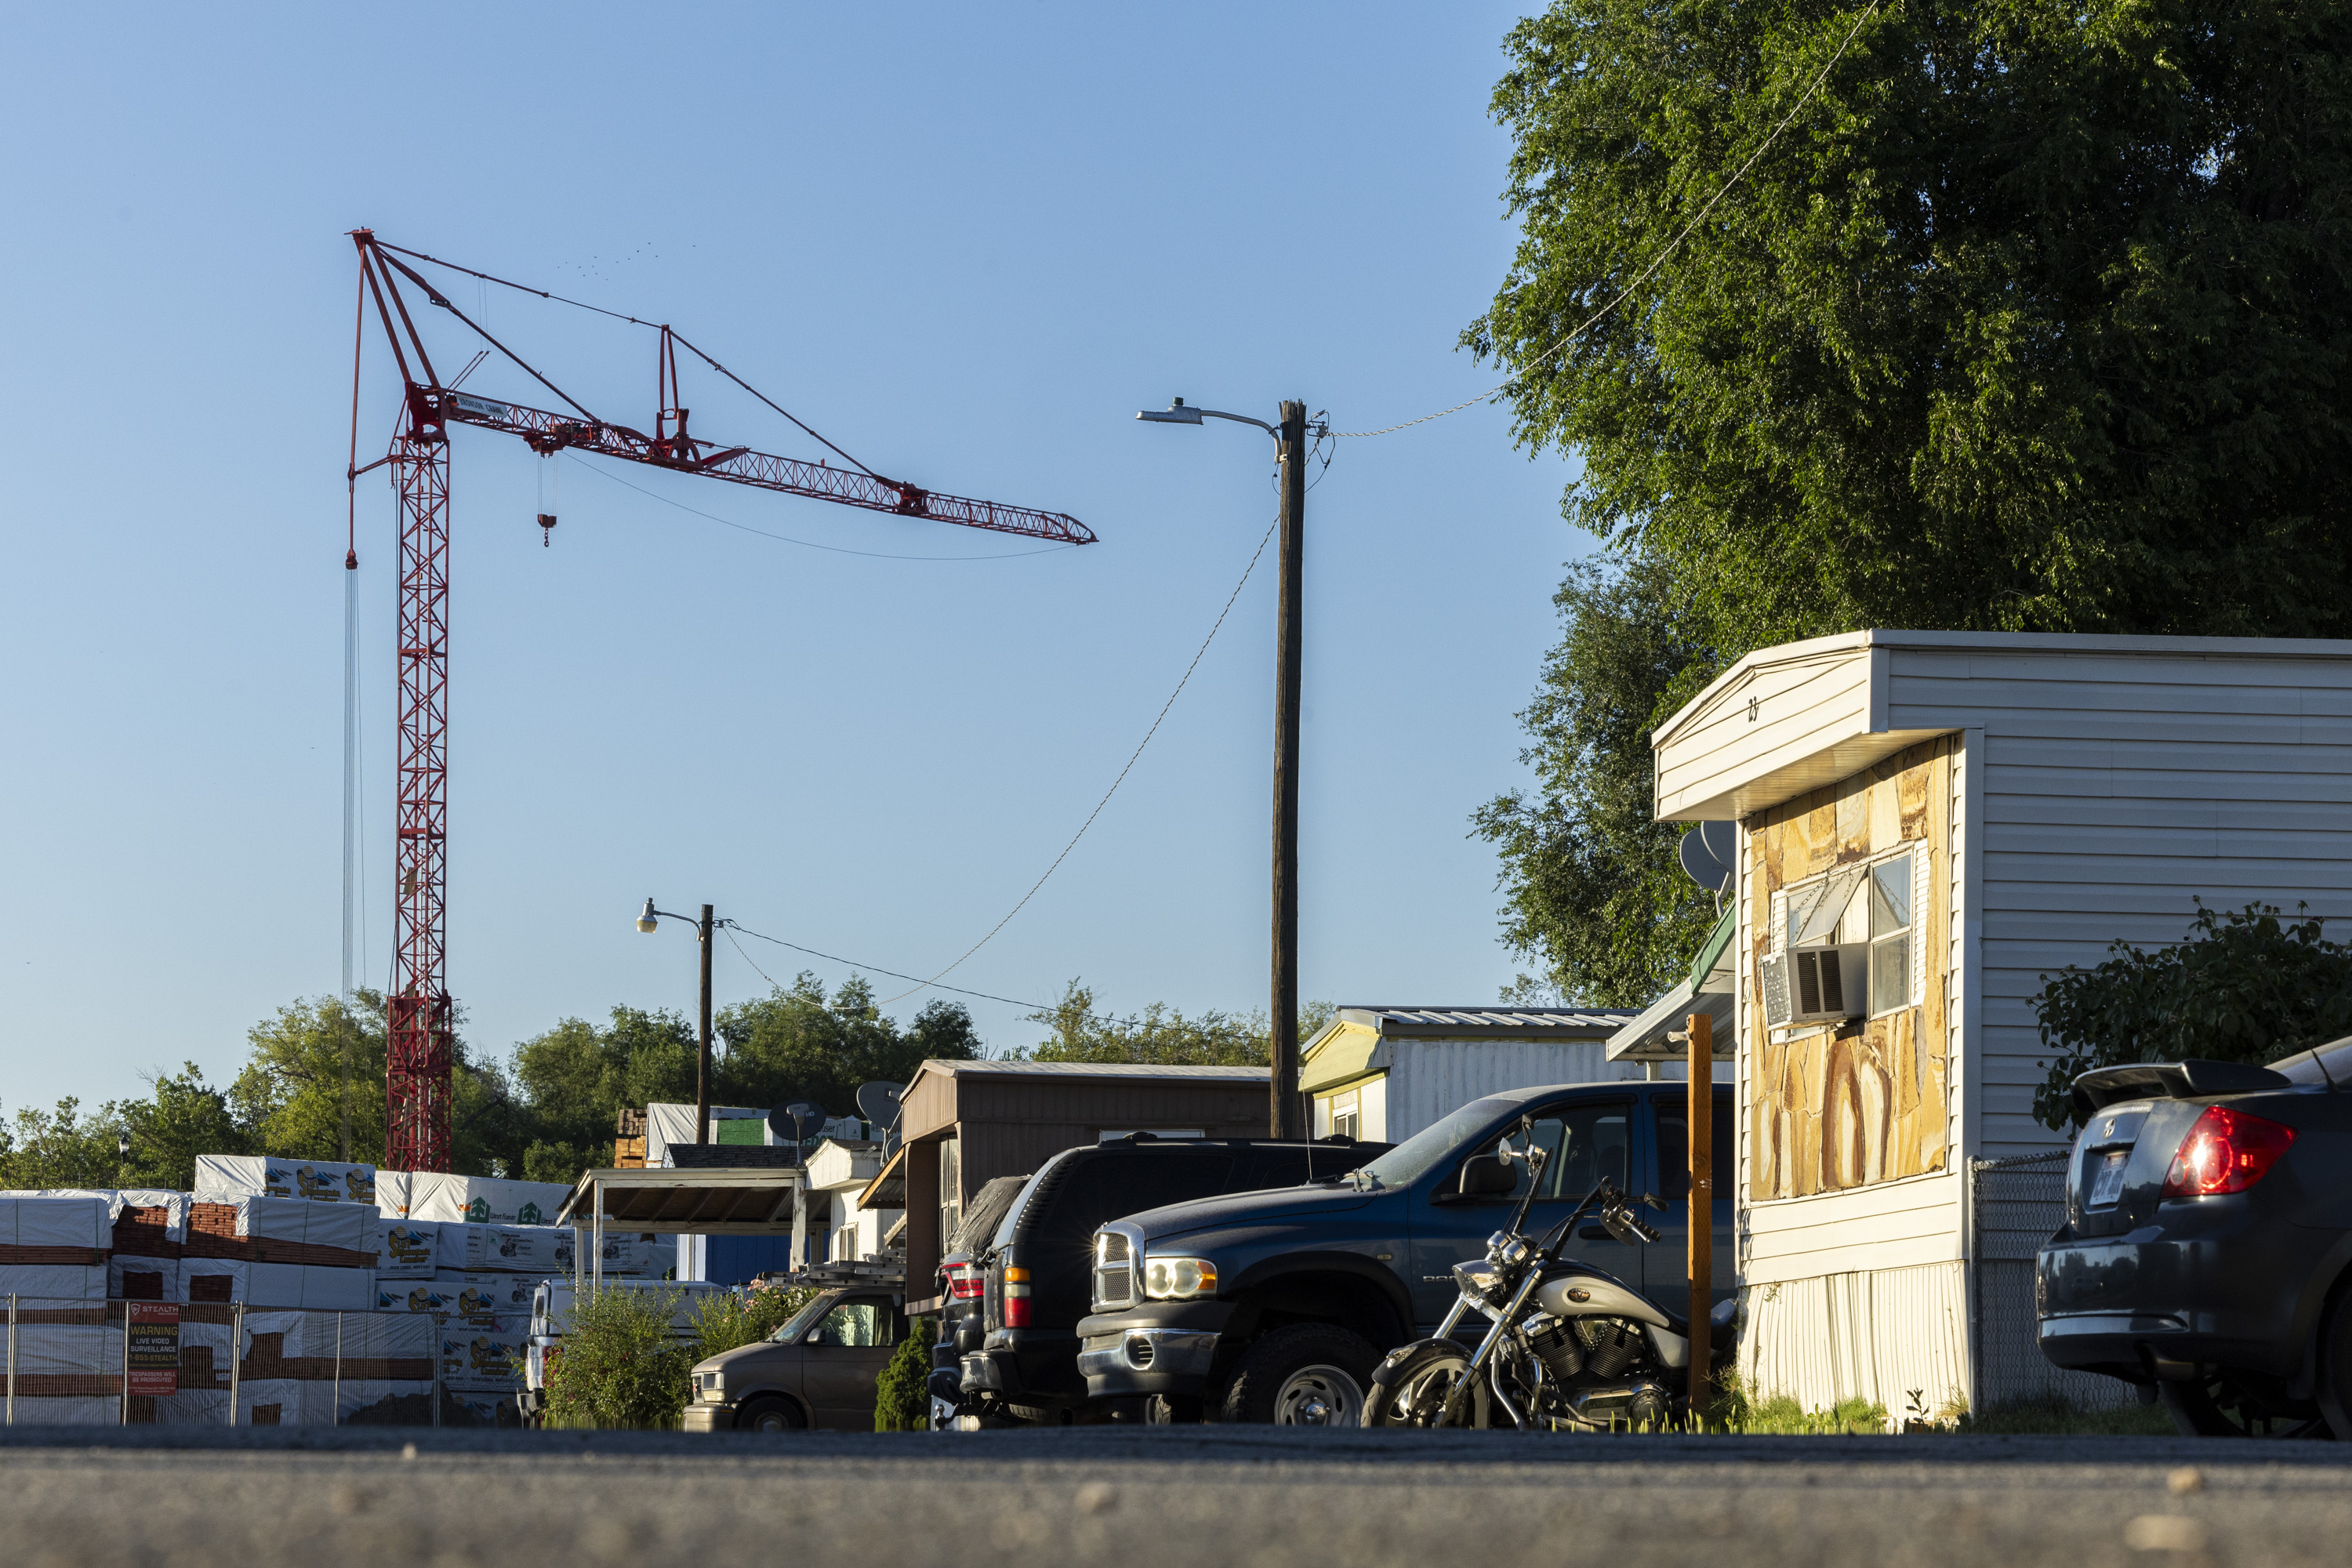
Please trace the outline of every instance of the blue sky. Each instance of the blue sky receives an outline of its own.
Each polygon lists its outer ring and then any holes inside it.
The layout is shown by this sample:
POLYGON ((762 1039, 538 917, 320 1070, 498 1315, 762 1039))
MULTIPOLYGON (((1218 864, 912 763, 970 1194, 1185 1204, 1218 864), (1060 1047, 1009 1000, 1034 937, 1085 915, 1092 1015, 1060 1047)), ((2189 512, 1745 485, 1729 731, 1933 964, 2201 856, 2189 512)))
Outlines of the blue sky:
MULTIPOLYGON (((1262 415, 1297 395, 1346 430, 1389 425, 1472 396, 1495 378, 1453 345, 1502 277, 1515 237, 1498 202, 1507 143, 1485 110, 1514 9, 1492 5, 806 6, 650 12, 611 5, 16 12, 0 72, 5 461, 0 877, 0 1107, 142 1093, 141 1076, 187 1060, 232 1075, 251 1024, 338 981, 344 517, 354 272, 350 229, 668 321, 869 465, 935 488, 1076 514, 1101 544, 1006 558, 1022 542, 630 468, 614 479, 567 461, 553 547, 540 542, 537 460, 510 437, 461 429, 454 447, 449 969, 476 1049, 499 1055, 563 1016, 693 1003, 692 939, 633 930, 645 896, 876 965, 929 974, 994 925, 1061 848, 1152 721, 1272 518, 1268 441, 1245 426, 1149 427, 1130 416, 1170 397, 1262 415), (729 529, 671 502, 812 543, 932 559, 828 553, 729 529)), ((1522 779, 1514 715, 1533 689, 1561 563, 1590 547, 1558 515, 1569 463, 1515 450, 1501 409, 1484 406, 1383 439, 1345 442, 1308 501, 1301 945, 1304 994, 1340 1002, 1491 1002, 1515 969, 1496 938, 1494 856, 1465 834, 1474 806, 1522 779)), ((1252 1009, 1265 998, 1274 576, 1270 552, 1141 763, 1044 891, 952 981, 1040 1002, 1083 975, 1107 1006, 1252 1009)), ((380 472, 359 488, 370 975, 388 964, 394 515, 380 472)), ((468 285, 455 297, 609 419, 649 418, 654 343, 636 328, 468 285)), ((688 371, 697 430, 786 454, 815 453, 763 409, 688 371)), ((363 369, 362 459, 381 454, 397 382, 377 338, 363 369)), ((992 1047, 1034 1043, 1020 1005, 971 1001, 992 1047)), ((766 985, 724 942, 715 964, 722 1005, 766 985)), ((845 969, 746 942, 772 976, 845 969)), ((463 329, 434 311, 436 359, 464 363, 463 329)), ((493 364, 467 389, 521 396, 527 384, 493 364)))

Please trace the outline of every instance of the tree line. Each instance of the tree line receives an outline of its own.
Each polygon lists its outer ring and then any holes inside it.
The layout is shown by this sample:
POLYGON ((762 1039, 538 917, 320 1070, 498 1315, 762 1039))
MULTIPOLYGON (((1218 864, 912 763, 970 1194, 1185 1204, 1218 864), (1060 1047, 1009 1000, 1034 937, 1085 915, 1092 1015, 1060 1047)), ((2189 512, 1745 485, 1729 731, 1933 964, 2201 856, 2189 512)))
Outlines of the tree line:
MULTIPOLYGON (((348 1005, 341 997, 300 998, 248 1029, 248 1058, 233 1080, 215 1085, 194 1062, 152 1078, 147 1097, 105 1102, 89 1110, 70 1096, 48 1110, 23 1106, 0 1126, 0 1189, 142 1186, 189 1189, 200 1153, 260 1153, 301 1160, 380 1161, 385 1135, 386 1017, 382 994, 362 989, 348 1005)), ((453 1171, 569 1184, 584 1169, 610 1163, 619 1111, 656 1102, 694 1102, 698 1056, 693 1025, 678 1012, 615 1005, 602 1023, 569 1016, 497 1060, 467 1043, 459 1013, 451 1097, 453 1171)), ((840 1116, 855 1113, 855 1089, 867 1080, 908 1081, 925 1058, 977 1059, 990 1055, 961 1004, 934 1000, 903 1025, 879 1013, 869 982, 855 975, 832 990, 805 972, 788 987, 719 1010, 713 1017, 713 1102, 761 1108, 808 1100, 840 1116)), ((1029 1016, 1045 1037, 994 1054, 1025 1059, 1217 1065, 1268 1061, 1265 1016, 1210 1010, 1192 1016, 1157 1003, 1125 1017, 1098 1007, 1092 989, 1073 979, 1057 1005, 1029 1016)), ((1302 1037, 1331 1015, 1328 1004, 1301 1009, 1302 1037)))

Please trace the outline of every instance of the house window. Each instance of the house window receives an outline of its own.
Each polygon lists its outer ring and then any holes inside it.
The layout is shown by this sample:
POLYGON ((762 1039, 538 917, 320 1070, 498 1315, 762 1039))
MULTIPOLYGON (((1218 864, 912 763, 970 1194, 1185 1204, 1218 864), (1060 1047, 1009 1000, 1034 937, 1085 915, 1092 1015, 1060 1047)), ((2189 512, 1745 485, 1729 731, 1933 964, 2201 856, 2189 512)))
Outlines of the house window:
POLYGON ((950 1137, 940 1141, 939 1157, 939 1200, 940 1226, 938 1245, 943 1253, 951 1247, 961 1217, 959 1139, 950 1137))
POLYGON ((1873 1016, 1909 1005, 1913 1003, 1911 949, 1914 900, 1913 853, 1909 851, 1873 865, 1866 892, 1869 950, 1868 1009, 1873 1016))
POLYGON ((1359 1137, 1361 1121, 1360 1090, 1350 1089, 1330 1099, 1330 1131, 1333 1135, 1354 1139, 1359 1137))

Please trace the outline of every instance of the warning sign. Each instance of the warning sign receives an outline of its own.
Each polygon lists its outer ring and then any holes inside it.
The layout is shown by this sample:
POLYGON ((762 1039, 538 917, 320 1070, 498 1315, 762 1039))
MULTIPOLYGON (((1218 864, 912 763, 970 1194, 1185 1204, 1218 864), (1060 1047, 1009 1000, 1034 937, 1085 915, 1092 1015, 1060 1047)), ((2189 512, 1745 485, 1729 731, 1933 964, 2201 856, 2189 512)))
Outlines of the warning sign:
POLYGON ((176 1394, 180 1362, 180 1307, 175 1303, 132 1301, 124 1303, 128 1311, 126 1352, 126 1393, 132 1396, 170 1395, 176 1394))

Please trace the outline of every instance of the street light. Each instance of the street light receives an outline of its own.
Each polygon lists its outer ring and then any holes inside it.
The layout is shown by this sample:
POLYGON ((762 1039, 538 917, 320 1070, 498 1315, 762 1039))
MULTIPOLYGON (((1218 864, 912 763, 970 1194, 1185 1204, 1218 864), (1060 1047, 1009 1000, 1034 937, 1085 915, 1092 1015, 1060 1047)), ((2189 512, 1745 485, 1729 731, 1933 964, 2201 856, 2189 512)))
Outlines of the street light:
POLYGON ((1275 787, 1273 817, 1270 1044, 1271 1077, 1270 1133, 1276 1140, 1302 1137, 1297 1097, 1299 1044, 1297 1034, 1297 819, 1302 647, 1303 516, 1308 425, 1303 401, 1282 401, 1279 427, 1251 416, 1189 406, 1178 396, 1165 411, 1138 411, 1137 420, 1158 424, 1199 425, 1210 417, 1255 426, 1267 432, 1277 443, 1280 485, 1275 787))
POLYGON ((660 918, 684 921, 696 926, 699 948, 699 1001, 696 1142, 708 1142, 711 1100, 711 939, 715 928, 729 922, 713 921, 713 905, 702 904, 699 920, 656 910, 653 899, 648 897, 635 922, 638 931, 649 933, 656 931, 660 918))

